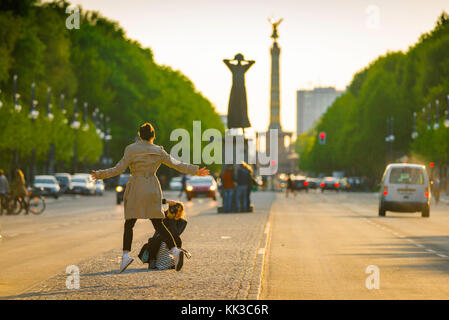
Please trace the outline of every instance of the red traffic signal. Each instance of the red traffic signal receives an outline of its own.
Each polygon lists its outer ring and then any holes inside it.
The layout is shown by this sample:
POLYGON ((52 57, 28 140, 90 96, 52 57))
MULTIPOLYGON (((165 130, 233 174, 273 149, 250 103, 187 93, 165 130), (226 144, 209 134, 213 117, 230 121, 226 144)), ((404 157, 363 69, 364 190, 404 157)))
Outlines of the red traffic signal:
POLYGON ((321 144, 325 144, 326 142, 326 133, 324 132, 320 132, 319 135, 319 143, 321 144))
POLYGON ((431 168, 435 167, 434 166, 434 162, 431 162, 430 165, 431 168))

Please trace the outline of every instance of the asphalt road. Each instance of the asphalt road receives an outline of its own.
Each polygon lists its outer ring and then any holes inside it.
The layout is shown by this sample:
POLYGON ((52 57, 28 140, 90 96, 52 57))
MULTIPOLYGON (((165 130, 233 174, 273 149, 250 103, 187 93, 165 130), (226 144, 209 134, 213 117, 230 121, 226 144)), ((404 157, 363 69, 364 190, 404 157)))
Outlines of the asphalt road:
MULTIPOLYGON (((123 274, 117 275, 121 252, 123 224, 123 206, 116 206, 113 192, 101 197, 67 197, 57 200, 50 199, 47 210, 41 216, 0 216, 0 226, 3 239, 0 243, 0 299, 262 299, 448 299, 449 292, 449 204, 432 205, 430 218, 421 218, 419 213, 389 213, 383 218, 377 216, 377 195, 370 193, 302 193, 287 199, 282 193, 257 192, 252 195, 256 208, 255 213, 216 214, 216 206, 221 200, 197 199, 185 204, 189 224, 183 236, 184 247, 192 253, 192 259, 186 260, 182 271, 149 271, 137 259, 123 274), (66 288, 66 268, 71 265, 78 266, 80 273, 80 289, 66 288), (367 284, 374 284, 377 270, 379 288, 368 289, 367 284)), ((148 236, 154 232, 150 222, 141 220, 136 224, 131 255, 135 257, 148 236)), ((168 192, 165 197, 175 199, 178 193, 168 192)))
MULTIPOLYGON (((182 271, 150 271, 138 260, 137 255, 142 245, 154 231, 150 221, 139 220, 134 230, 133 248, 131 254, 136 259, 124 273, 117 275, 121 253, 123 226, 123 207, 115 205, 114 193, 109 193, 102 197, 82 197, 53 201, 41 216, 0 216, 3 240, 0 246, 0 299, 244 299, 257 297, 262 260, 258 250, 274 196, 270 193, 254 195, 258 208, 254 213, 217 214, 217 202, 210 199, 195 199, 190 202, 185 202, 188 225, 183 235, 183 247, 191 251, 192 259, 186 260, 182 271), (80 272, 80 289, 68 289, 66 285, 66 267, 76 265, 80 272)), ((177 199, 176 191, 163 194, 170 199, 177 199)))
POLYGON ((323 193, 301 193, 295 198, 278 196, 272 208, 269 248, 265 258, 263 280, 260 299, 449 299, 449 207, 448 203, 432 204, 430 218, 421 218, 420 213, 395 213, 387 212, 387 217, 377 217, 377 196, 373 194, 327 192, 323 193), (373 284, 378 283, 378 290, 373 284))

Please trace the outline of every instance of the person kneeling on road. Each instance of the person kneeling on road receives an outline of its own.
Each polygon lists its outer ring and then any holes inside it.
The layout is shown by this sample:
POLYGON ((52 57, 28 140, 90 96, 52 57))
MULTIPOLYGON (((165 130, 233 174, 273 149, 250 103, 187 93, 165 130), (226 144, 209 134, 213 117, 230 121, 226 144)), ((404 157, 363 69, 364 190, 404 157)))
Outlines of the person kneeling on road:
POLYGON ((160 232, 156 231, 154 234, 142 248, 139 254, 140 261, 149 263, 148 269, 155 269, 164 270, 174 268, 178 271, 182 268, 183 262, 183 255, 190 259, 190 253, 186 250, 182 248, 182 243, 180 236, 185 229, 188 222, 184 218, 184 206, 182 202, 176 201, 167 201, 163 198, 163 204, 168 203, 169 207, 165 212, 166 217, 163 221, 164 225, 167 227, 175 242, 177 247, 183 252, 180 257, 179 263, 175 264, 172 256, 167 251, 168 246, 166 242, 171 240, 163 237, 160 232))

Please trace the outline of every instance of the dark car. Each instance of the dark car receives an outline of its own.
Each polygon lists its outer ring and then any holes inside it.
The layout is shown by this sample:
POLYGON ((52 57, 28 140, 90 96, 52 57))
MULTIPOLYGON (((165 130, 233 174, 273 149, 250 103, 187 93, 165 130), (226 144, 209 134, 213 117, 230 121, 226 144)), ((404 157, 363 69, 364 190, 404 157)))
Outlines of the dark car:
POLYGON ((339 179, 338 179, 334 177, 326 177, 324 178, 323 178, 320 184, 321 192, 323 192, 326 190, 332 190, 338 192, 340 188, 340 184, 339 179))
POLYGON ((316 178, 307 178, 308 186, 309 189, 318 189, 320 185, 320 180, 316 178))
POLYGON ((120 205, 123 200, 124 194, 126 187, 126 185, 130 178, 130 174, 121 174, 119 177, 118 182, 115 189, 116 191, 116 204, 120 205))
POLYGON ((303 190, 307 192, 308 192, 309 187, 309 183, 305 177, 295 177, 293 180, 294 188, 299 191, 303 190))

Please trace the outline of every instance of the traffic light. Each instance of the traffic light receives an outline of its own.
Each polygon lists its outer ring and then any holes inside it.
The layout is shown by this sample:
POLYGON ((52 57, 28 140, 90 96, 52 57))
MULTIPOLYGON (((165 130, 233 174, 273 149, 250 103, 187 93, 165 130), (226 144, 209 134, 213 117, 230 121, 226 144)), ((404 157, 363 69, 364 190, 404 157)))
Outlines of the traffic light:
POLYGON ((326 133, 324 132, 320 132, 319 135, 319 143, 321 144, 325 144, 326 142, 326 133))
POLYGON ((434 162, 431 162, 430 164, 430 168, 434 168, 434 162))

